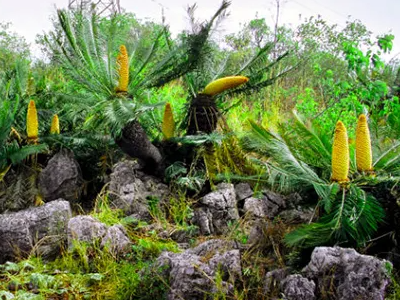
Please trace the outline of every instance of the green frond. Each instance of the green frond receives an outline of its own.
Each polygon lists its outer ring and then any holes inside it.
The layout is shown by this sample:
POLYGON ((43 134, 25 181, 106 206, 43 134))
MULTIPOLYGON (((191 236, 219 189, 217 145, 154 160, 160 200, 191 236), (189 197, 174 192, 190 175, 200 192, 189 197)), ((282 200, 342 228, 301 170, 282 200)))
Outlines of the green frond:
POLYGON ((331 164, 332 141, 330 136, 320 134, 312 125, 307 126, 300 116, 295 112, 293 112, 293 119, 289 131, 288 138, 285 138, 285 140, 290 141, 292 146, 302 150, 298 152, 302 160, 308 164, 316 167, 325 168, 329 169, 331 164))
POLYGON ((7 156, 9 160, 10 160, 12 164, 17 164, 21 162, 29 156, 43 152, 47 149, 47 145, 43 144, 35 145, 30 145, 21 147, 16 143, 11 143, 13 144, 9 144, 6 150, 7 156))
POLYGON ((359 246, 364 244, 373 237, 373 234, 377 231, 379 223, 383 221, 385 215, 383 209, 377 200, 371 195, 366 193, 359 187, 352 184, 348 190, 343 189, 341 193, 337 193, 337 191, 332 191, 332 195, 336 196, 331 210, 315 223, 303 225, 285 236, 285 241, 288 246, 298 246, 306 248, 322 245, 346 245, 359 246))
POLYGON ((400 176, 400 142, 397 142, 392 145, 378 157, 375 161, 373 165, 374 169, 379 172, 384 172, 395 175, 400 176))
POLYGON ((103 129, 110 132, 114 136, 119 136, 123 127, 128 123, 138 118, 142 114, 157 108, 163 106, 163 103, 159 103, 154 105, 138 105, 129 99, 121 97, 123 98, 116 98, 111 101, 109 100, 99 101, 91 110, 85 122, 85 128, 98 129, 104 128, 103 129))
POLYGON ((53 32, 44 38, 51 49, 56 59, 61 65, 69 76, 79 85, 85 89, 104 96, 109 96, 113 94, 114 90, 114 82, 111 65, 115 60, 113 57, 117 42, 115 36, 112 36, 118 23, 111 19, 109 28, 105 35, 99 33, 99 22, 93 11, 91 16, 87 16, 84 12, 80 11, 73 12, 61 9, 57 11, 58 23, 63 31, 61 36, 53 32), (107 57, 106 62, 103 57, 107 57))
MULTIPOLYGON (((149 74, 143 84, 146 88, 159 87, 175 79, 183 76, 203 65, 203 61, 208 58, 210 49, 208 41, 211 31, 216 22, 218 24, 226 15, 226 9, 230 6, 230 1, 223 0, 222 4, 211 18, 210 20, 200 25, 195 21, 194 14, 195 6, 188 9, 189 18, 192 20, 192 32, 182 36, 182 39, 178 45, 172 47, 168 53, 155 66, 149 74)), ((168 45, 172 45, 168 37, 166 37, 168 45)))
POLYGON ((270 184, 280 190, 291 190, 301 183, 304 186, 311 186, 314 184, 325 184, 326 182, 319 177, 312 168, 298 158, 296 149, 290 147, 290 145, 283 140, 281 136, 266 129, 252 121, 250 121, 251 130, 249 134, 242 138, 241 145, 245 150, 259 154, 267 158, 264 162, 268 170, 267 171, 265 176, 268 176, 270 184))

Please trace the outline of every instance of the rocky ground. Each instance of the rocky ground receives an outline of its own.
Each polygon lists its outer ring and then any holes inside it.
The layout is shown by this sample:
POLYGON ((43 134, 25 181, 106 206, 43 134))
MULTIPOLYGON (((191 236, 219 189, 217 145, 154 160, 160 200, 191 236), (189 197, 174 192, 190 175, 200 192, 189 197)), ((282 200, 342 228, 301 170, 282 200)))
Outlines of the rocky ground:
MULTIPOLYGON (((212 191, 197 199, 192 204, 193 213, 188 221, 188 228, 166 225, 168 221, 163 222, 157 221, 157 212, 148 202, 156 198, 156 208, 168 220, 173 219, 169 201, 177 197, 164 182, 155 177, 144 174, 135 161, 125 160, 115 164, 108 185, 108 195, 109 207, 134 221, 127 229, 122 224, 108 225, 90 215, 73 213, 73 208, 81 192, 81 181, 79 167, 69 154, 59 154, 52 158, 42 173, 40 183, 46 204, 17 211, 5 211, 0 216, 0 264, 34 255, 50 261, 60 256, 65 249, 71 252, 77 242, 95 244, 104 251, 108 251, 117 259, 122 259, 131 252, 134 243, 129 233, 139 223, 141 232, 153 232, 158 238, 176 242, 179 252, 163 251, 150 263, 166 286, 166 299, 235 299, 239 289, 246 289, 243 283, 248 281, 249 273, 253 273, 260 257, 272 258, 273 262, 263 265, 257 294, 260 299, 342 299, 385 299, 385 294, 390 281, 391 262, 362 254, 353 249, 334 247, 318 247, 313 250, 309 261, 301 267, 285 266, 287 253, 279 239, 277 224, 288 224, 292 226, 312 220, 314 213, 312 209, 303 207, 301 197, 296 194, 283 196, 267 190, 255 192, 248 183, 219 183, 212 191)), ((1 299, 14 299, 13 289, 0 293, 1 299)))

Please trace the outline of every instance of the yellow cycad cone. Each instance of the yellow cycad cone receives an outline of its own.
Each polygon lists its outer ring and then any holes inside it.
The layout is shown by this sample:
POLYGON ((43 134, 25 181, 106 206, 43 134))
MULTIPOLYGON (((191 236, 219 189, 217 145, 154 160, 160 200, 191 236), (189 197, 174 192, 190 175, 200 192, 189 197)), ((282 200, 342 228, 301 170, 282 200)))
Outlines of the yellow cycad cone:
POLYGON ((230 76, 222 78, 216 80, 212 82, 207 85, 202 93, 206 95, 213 96, 218 94, 226 90, 234 88, 240 85, 245 83, 249 81, 248 77, 242 76, 230 76))
POLYGON ((129 80, 129 60, 127 50, 125 46, 121 44, 120 49, 120 53, 117 58, 119 81, 118 87, 116 89, 117 92, 127 92, 129 80))
POLYGON ((175 123, 173 115, 172 110, 170 103, 166 103, 164 113, 162 127, 162 132, 165 138, 165 139, 169 139, 173 137, 175 132, 175 123))
POLYGON ((336 125, 333 144, 332 157, 332 174, 331 179, 332 181, 343 182, 348 181, 349 163, 349 155, 348 138, 346 129, 344 125, 341 121, 338 121, 336 125))
POLYGON ((35 141, 37 140, 38 136, 38 118, 35 103, 32 99, 29 103, 27 114, 27 125, 26 123, 27 129, 27 134, 28 140, 35 141))
POLYGON ((60 134, 59 119, 57 114, 55 114, 52 119, 50 131, 50 134, 60 134))
POLYGON ((356 153, 357 171, 363 172, 372 171, 373 167, 372 166, 372 154, 370 134, 369 130, 366 116, 362 113, 359 117, 356 130, 356 153))

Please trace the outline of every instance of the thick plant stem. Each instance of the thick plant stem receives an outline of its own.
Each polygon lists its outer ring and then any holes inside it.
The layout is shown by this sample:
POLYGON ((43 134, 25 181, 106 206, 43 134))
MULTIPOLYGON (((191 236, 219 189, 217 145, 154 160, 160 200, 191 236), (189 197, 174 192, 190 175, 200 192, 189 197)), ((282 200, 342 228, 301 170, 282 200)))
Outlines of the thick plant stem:
POLYGON ((134 158, 140 159, 144 164, 143 168, 147 173, 157 175, 162 175, 163 171, 162 160, 162 156, 158 148, 153 145, 148 138, 146 133, 140 124, 137 120, 133 120, 126 125, 123 129, 121 134, 122 135, 115 139, 117 144, 125 153, 134 158))

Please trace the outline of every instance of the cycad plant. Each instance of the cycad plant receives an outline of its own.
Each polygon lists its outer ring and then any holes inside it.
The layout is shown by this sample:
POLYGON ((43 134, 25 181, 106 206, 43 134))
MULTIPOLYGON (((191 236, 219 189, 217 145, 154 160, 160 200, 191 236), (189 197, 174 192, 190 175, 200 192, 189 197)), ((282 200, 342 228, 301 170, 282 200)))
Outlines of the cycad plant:
MULTIPOLYGON (((308 126, 300 117, 295 114, 289 125, 282 125, 277 132, 267 129, 251 121, 250 126, 250 133, 242 139, 242 145, 247 151, 261 155, 259 159, 266 169, 264 178, 272 188, 285 192, 296 190, 313 190, 319 197, 315 210, 318 221, 301 226, 286 236, 285 240, 288 245, 306 247, 328 244, 354 245, 362 245, 369 241, 377 230, 385 215, 383 208, 371 192, 371 187, 383 182, 393 185, 400 179, 398 171, 393 173, 394 167, 392 162, 399 162, 400 153, 390 149, 379 157, 374 165, 376 174, 371 175, 362 171, 357 173, 356 160, 362 163, 365 159, 365 152, 355 151, 348 145, 346 130, 342 122, 338 122, 333 139, 319 134, 318 128, 308 126), (357 157, 353 156, 354 152, 358 153, 357 157), (392 173, 387 172, 391 167, 392 173)), ((365 144, 366 138, 363 134, 361 139, 365 144)), ((365 116, 361 116, 359 120, 363 121, 365 116)), ((357 147, 368 148, 364 145, 357 147)))
MULTIPOLYGON (((27 63, 21 60, 17 60, 11 69, 0 71, 0 175, 0 179, 3 179, 9 169, 14 165, 21 163, 24 159, 33 154, 36 154, 46 149, 46 145, 25 145, 23 140, 17 129, 19 125, 17 119, 23 123, 20 128, 25 130, 25 124, 30 123, 26 121, 31 117, 31 124, 36 126, 32 126, 28 128, 27 136, 36 139, 38 134, 37 127, 37 115, 35 120, 34 114, 22 114, 21 111, 26 111, 21 109, 20 98, 26 96, 25 90, 27 83, 27 63)), ((34 106, 34 102, 30 105, 34 106)))
POLYGON ((213 178, 222 173, 229 176, 233 174, 243 175, 257 172, 254 167, 247 159, 238 145, 238 139, 228 127, 223 116, 230 108, 239 105, 244 97, 237 99, 233 96, 248 94, 253 94, 271 85, 278 79, 283 77, 297 66, 289 64, 279 70, 276 66, 290 56, 290 50, 271 60, 271 52, 275 45, 273 41, 260 48, 253 51, 245 61, 232 63, 235 58, 235 53, 227 51, 223 52, 210 42, 208 45, 211 55, 207 56, 194 70, 182 78, 188 90, 188 94, 184 116, 178 128, 186 135, 178 142, 183 143, 194 143, 199 147, 195 147, 193 157, 203 156, 205 170, 209 178, 213 178), (218 126, 223 137, 217 137, 213 134, 218 126), (199 138, 198 135, 209 135, 209 138, 199 138))
MULTIPOLYGON (((117 143, 124 152, 145 162, 148 170, 154 172, 160 167, 162 157, 159 150, 151 143, 137 118, 144 112, 153 109, 158 105, 143 105, 144 92, 152 88, 156 88, 184 75, 196 68, 207 53, 206 42, 215 21, 225 14, 230 2, 224 0, 219 8, 209 21, 204 23, 180 40, 172 42, 169 38, 169 33, 167 27, 156 25, 152 26, 150 31, 136 38, 122 33, 123 21, 126 16, 122 15, 115 15, 108 19, 101 19, 94 13, 87 13, 80 11, 73 12, 65 10, 57 10, 57 16, 56 31, 47 35, 45 39, 53 54, 53 58, 62 66, 68 76, 79 88, 85 100, 83 105, 89 104, 88 114, 86 118, 86 127, 96 131, 103 130, 111 133, 117 143)), ((77 111, 81 111, 78 107, 74 107, 77 111)))
POLYGON ((46 145, 20 145, 18 138, 14 138, 18 134, 12 126, 19 107, 19 99, 18 97, 13 101, 8 99, 4 100, 0 99, 0 179, 2 180, 12 165, 20 163, 29 156, 40 152, 46 149, 46 145))

